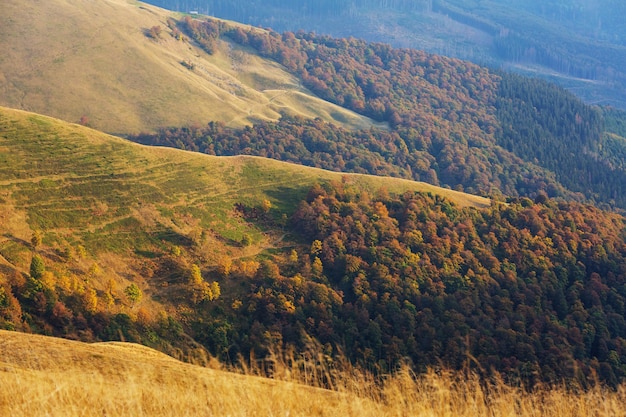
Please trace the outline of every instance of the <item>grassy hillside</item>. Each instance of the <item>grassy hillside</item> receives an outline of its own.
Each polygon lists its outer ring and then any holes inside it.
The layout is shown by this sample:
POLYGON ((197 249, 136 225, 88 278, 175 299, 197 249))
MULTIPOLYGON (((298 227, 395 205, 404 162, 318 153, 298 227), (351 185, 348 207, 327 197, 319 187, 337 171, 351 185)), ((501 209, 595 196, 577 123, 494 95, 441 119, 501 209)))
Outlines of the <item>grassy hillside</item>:
POLYGON ((1 109, 2 155, 1 183, 4 189, 5 202, 26 210, 30 225, 43 230, 61 230, 68 227, 88 233, 114 226, 149 205, 156 209, 154 214, 181 211, 193 206, 212 213, 217 219, 228 220, 224 212, 230 210, 235 202, 257 204, 264 198, 268 198, 281 209, 292 209, 314 182, 346 179, 372 191, 384 187, 393 193, 408 190, 426 191, 444 195, 461 205, 485 206, 490 203, 487 199, 412 181, 361 175, 340 174, 262 158, 238 157, 221 158, 162 148, 145 147, 77 125, 69 124, 51 118, 5 108, 1 109))
POLYGON ((166 21, 172 13, 146 4, 125 0, 86 1, 82 0, 57 0, 38 2, 29 0, 24 2, 3 2, 0 6, 0 38, 6 47, 0 57, 0 105, 46 114, 72 122, 83 121, 94 127, 107 132, 127 133, 152 130, 159 126, 200 123, 219 120, 238 127, 259 120, 276 120, 282 112, 326 119, 350 127, 368 127, 370 123, 368 119, 318 99, 300 85, 297 79, 287 73, 279 66, 226 42, 221 41, 215 54, 208 55, 194 43, 175 38, 166 21), (151 37, 148 31, 154 27, 162 28, 159 37, 151 37))
MULTIPOLYGON (((267 198, 279 215, 293 210, 314 183, 345 179, 373 192, 381 188, 394 192, 417 190, 444 195, 461 205, 488 206, 490 201, 484 198, 411 181, 362 175, 347 175, 255 157, 214 157, 169 149, 142 146, 80 126, 25 112, 2 108, 0 115, 0 161, 0 183, 5 231, 18 241, 29 241, 33 230, 45 230, 45 242, 51 246, 82 245, 90 252, 112 251, 121 254, 151 247, 165 236, 171 240, 209 230, 223 242, 238 242, 246 232, 259 244, 267 239, 263 231, 238 217, 232 210, 236 202, 254 207, 267 198)), ((31 259, 26 253, 22 256, 15 255, 15 265, 25 270, 31 259)))
MULTIPOLYGON (((123 290, 132 282, 157 299, 169 291, 150 280, 157 268, 151 259, 183 249, 182 258, 191 263, 215 266, 223 255, 235 259, 249 258, 283 243, 286 232, 276 225, 284 214, 290 215, 313 184, 332 181, 347 182, 375 194, 381 188, 393 192, 417 190, 445 195, 462 206, 488 207, 487 199, 406 180, 359 175, 346 175, 255 157, 214 157, 170 149, 141 146, 84 127, 21 111, 2 108, 0 115, 0 274, 6 279, 17 271, 27 272, 35 249, 40 253, 51 273, 52 287, 60 282, 71 291, 76 290, 76 281, 85 280, 81 292, 93 287, 104 306, 103 297, 110 293, 123 306, 113 311, 126 311, 123 290), (267 222, 256 222, 243 217, 234 207, 260 207, 265 201, 271 205, 267 222), (41 234, 41 246, 35 248, 31 240, 33 234, 41 234), (246 246, 240 243, 245 236, 246 246)), ((168 307, 148 296, 140 303, 153 314, 168 307)))
POLYGON ((17 417, 39 415, 88 416, 166 416, 223 415, 240 416, 273 415, 314 416, 373 416, 390 415, 474 416, 479 415, 506 416, 550 416, 557 415, 580 416, 594 415, 600 417, 625 414, 626 392, 623 386, 616 391, 607 391, 597 388, 585 393, 574 393, 561 388, 544 388, 528 393, 500 382, 480 384, 476 378, 446 373, 430 373, 418 378, 407 372, 401 372, 376 386, 364 374, 343 372, 335 375, 337 384, 332 391, 308 387, 301 384, 303 375, 297 368, 287 368, 279 362, 274 380, 257 378, 249 368, 247 376, 185 364, 145 347, 126 343, 106 343, 90 344, 0 330, 0 413, 17 417))

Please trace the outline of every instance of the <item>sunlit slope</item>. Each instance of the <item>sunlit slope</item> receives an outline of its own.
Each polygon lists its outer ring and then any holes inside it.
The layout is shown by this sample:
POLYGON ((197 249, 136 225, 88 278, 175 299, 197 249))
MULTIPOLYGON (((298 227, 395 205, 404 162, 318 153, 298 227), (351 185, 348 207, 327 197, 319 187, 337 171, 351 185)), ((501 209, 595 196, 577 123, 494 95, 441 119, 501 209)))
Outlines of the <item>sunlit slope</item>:
POLYGON ((384 378, 379 384, 357 372, 335 373, 335 391, 308 387, 299 383, 300 371, 279 366, 277 379, 273 380, 209 369, 180 362, 143 346, 118 342, 90 344, 48 337, 0 330, 0 414, 17 417, 41 415, 80 416, 255 416, 281 415, 298 416, 377 416, 416 415, 465 417, 480 415, 507 416, 606 416, 623 415, 626 392, 623 387, 610 391, 597 387, 588 391, 543 387, 528 393, 519 388, 508 386, 500 380, 483 382, 471 375, 455 375, 444 371, 415 377, 407 372, 384 378))
POLYGON ((208 55, 195 44, 174 38, 167 24, 168 16, 181 17, 168 11, 135 1, 121 0, 51 0, 43 2, 28 0, 0 3, 0 40, 3 46, 0 56, 0 104, 57 117, 70 122, 78 122, 81 118, 97 129, 109 132, 124 133, 153 130, 160 126, 223 121, 232 125, 248 124, 258 120, 275 120, 283 112, 321 118, 350 127, 366 127, 371 123, 368 119, 319 99, 301 87, 298 81, 279 66, 222 41, 214 55, 208 55), (149 29, 157 26, 163 30, 157 39, 148 36, 149 29), (182 64, 193 64, 193 70, 182 64))
POLYGON ((331 415, 352 409, 353 413, 370 402, 354 398, 347 402, 347 397, 327 391, 312 389, 302 385, 228 373, 186 364, 143 346, 123 343, 105 343, 91 344, 0 330, 0 384, 3 388, 0 394, 0 414, 15 416, 55 415, 64 416, 149 416, 270 415, 278 410, 296 415, 331 415), (288 400, 298 397, 300 401, 288 400))
MULTIPOLYGON (((208 230, 227 241, 239 241, 244 233, 251 234, 257 242, 263 239, 261 231, 235 214, 233 208, 237 203, 253 207, 268 199, 277 215, 289 214, 305 196, 312 184, 334 180, 354 183, 373 194, 383 187, 390 192, 402 192, 410 190, 433 192, 446 196, 460 205, 483 206, 490 204, 488 199, 444 189, 421 183, 398 179, 337 173, 255 157, 215 157, 165 148, 146 147, 78 125, 22 111, 2 108, 0 114, 0 210, 2 232, 27 242, 35 229, 57 236, 59 245, 82 243, 94 253, 104 250, 121 252, 147 249, 160 233, 189 236, 201 229, 208 230)), ((10 262, 26 269, 30 258, 28 252, 10 262)))

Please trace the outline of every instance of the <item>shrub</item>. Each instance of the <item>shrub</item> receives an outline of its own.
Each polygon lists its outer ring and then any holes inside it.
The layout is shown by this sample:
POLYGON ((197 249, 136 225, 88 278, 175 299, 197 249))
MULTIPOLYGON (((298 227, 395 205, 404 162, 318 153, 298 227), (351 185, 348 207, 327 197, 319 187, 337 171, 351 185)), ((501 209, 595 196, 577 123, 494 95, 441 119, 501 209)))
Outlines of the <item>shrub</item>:
POLYGON ((134 304, 140 301, 142 297, 142 293, 141 289, 135 284, 133 283, 131 284, 125 288, 124 292, 133 305, 134 304))

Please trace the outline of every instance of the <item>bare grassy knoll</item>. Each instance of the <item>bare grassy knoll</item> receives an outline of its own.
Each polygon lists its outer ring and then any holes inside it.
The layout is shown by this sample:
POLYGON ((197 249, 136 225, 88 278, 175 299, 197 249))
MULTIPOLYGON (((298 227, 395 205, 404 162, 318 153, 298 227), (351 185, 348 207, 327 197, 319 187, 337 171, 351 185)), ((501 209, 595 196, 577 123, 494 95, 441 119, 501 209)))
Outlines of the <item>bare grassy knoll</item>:
POLYGON ((476 377, 442 372, 416 376, 404 370, 378 381, 370 376, 347 369, 323 375, 333 375, 334 388, 329 390, 303 385, 306 375, 295 367, 287 367, 279 363, 275 380, 254 376, 252 371, 234 373, 186 364, 142 346, 123 343, 103 343, 91 344, 0 330, 0 415, 23 416, 196 416, 218 415, 223 416, 442 416, 617 416, 626 414, 626 388, 622 386, 613 392, 597 387, 585 392, 575 393, 559 387, 541 387, 531 393, 499 381, 483 383, 476 377))
POLYGON ((53 0, 42 2, 29 0, 0 3, 0 40, 4 46, 0 58, 0 105, 46 114, 72 122, 83 121, 102 131, 124 133, 152 130, 160 126, 181 125, 219 120, 234 125, 244 125, 256 120, 276 120, 281 111, 311 117, 320 117, 348 127, 364 128, 370 125, 369 119, 319 99, 302 87, 297 80, 276 64, 226 42, 221 41, 215 54, 209 55, 193 43, 174 37, 166 19, 176 14, 140 2, 124 0, 53 0), (162 28, 156 39, 148 35, 152 27, 162 28))

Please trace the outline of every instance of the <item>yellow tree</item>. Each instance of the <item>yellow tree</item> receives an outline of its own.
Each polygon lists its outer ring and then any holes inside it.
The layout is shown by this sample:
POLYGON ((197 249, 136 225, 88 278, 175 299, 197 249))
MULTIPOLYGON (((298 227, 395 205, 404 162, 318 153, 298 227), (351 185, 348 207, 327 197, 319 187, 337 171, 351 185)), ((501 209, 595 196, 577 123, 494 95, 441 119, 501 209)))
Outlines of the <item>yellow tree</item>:
POLYGON ((204 280, 202 276, 201 271, 198 265, 194 264, 191 267, 190 274, 190 278, 189 280, 192 285, 201 285, 204 280))
POLYGON ((262 201, 261 208, 262 212, 264 213, 268 213, 272 207, 272 206, 271 202, 267 199, 265 199, 262 201))

